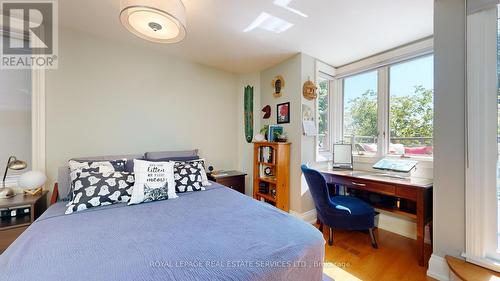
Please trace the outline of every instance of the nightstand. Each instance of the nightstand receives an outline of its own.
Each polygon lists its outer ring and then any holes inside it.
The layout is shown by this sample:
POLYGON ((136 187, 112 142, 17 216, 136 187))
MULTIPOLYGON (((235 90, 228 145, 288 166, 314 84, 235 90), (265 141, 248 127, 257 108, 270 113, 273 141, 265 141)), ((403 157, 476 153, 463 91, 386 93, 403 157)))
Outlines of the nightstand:
POLYGON ((216 171, 216 173, 214 174, 209 174, 208 177, 209 179, 218 183, 222 185, 226 186, 243 194, 245 194, 245 178, 246 174, 242 172, 236 171, 216 171))
POLYGON ((0 253, 7 249, 11 243, 27 229, 34 221, 37 218, 46 210, 47 204, 47 200, 46 196, 49 191, 43 191, 42 193, 34 196, 19 194, 7 199, 0 199, 0 213, 10 215, 6 217, 0 216, 0 253), (14 209, 17 213, 16 216, 10 216, 14 209))

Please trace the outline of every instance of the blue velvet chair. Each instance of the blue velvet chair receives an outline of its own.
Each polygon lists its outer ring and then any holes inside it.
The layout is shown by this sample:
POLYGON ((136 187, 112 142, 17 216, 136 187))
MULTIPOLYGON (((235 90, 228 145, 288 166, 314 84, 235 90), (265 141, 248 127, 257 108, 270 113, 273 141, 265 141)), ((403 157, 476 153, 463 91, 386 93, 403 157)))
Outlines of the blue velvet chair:
POLYGON ((301 169, 304 175, 310 190, 316 209, 318 218, 320 221, 320 230, 322 231, 323 225, 329 226, 329 245, 333 245, 333 229, 356 230, 368 230, 370 237, 372 246, 377 249, 378 247, 373 231, 375 212, 373 207, 367 203, 355 197, 349 196, 333 196, 329 191, 327 183, 323 175, 319 172, 310 168, 306 165, 302 165, 301 169))

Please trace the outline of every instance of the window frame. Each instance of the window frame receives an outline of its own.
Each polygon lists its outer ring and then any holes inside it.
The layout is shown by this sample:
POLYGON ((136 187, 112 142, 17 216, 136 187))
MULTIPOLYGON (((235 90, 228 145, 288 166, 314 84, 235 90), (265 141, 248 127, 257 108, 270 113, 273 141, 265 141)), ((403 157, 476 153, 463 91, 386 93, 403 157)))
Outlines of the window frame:
POLYGON ((319 127, 319 96, 316 103, 317 113, 316 115, 318 120, 317 122, 318 126, 318 130, 317 135, 316 144, 319 154, 325 154, 331 152, 331 116, 331 77, 328 76, 322 73, 321 72, 317 80, 319 85, 322 81, 326 81, 328 85, 327 100, 327 107, 326 111, 327 119, 327 132, 326 144, 324 148, 319 147, 320 138, 319 127))
MULTIPOLYGON (((45 89, 45 69, 41 68, 31 68, 31 84, 32 88, 31 93, 31 127, 32 132, 31 147, 32 154, 31 163, 32 170, 40 171, 46 174, 46 122, 45 89)), ((0 40, 3 40, 2 37, 7 36, 21 40, 27 40, 23 34, 12 31, 8 34, 0 30, 0 40)), ((6 187, 16 187, 19 176, 7 176, 5 183, 6 187)), ((4 161, 4 159, 0 159, 0 161, 4 161)))
POLYGON ((335 82, 335 78, 336 70, 329 65, 318 60, 315 60, 315 82, 318 86, 321 79, 329 81, 328 104, 328 130, 329 134, 327 148, 319 150, 319 140, 320 138, 318 133, 319 127, 318 97, 315 99, 314 106, 316 125, 315 150, 315 162, 325 162, 333 160, 333 153, 332 151, 335 138, 336 140, 335 127, 332 123, 336 121, 333 112, 337 109, 332 107, 335 105, 334 98, 335 90, 332 88, 336 86, 335 82))
POLYGON ((396 155, 388 154, 390 142, 390 67, 399 64, 433 55, 432 49, 425 48, 424 50, 405 56, 399 57, 382 65, 377 65, 376 67, 363 69, 356 71, 351 70, 348 74, 339 76, 336 79, 341 86, 339 91, 338 86, 334 95, 342 97, 335 102, 340 103, 331 119, 340 119, 343 125, 335 132, 340 135, 340 140, 343 140, 344 104, 344 79, 368 72, 373 71, 377 71, 377 122, 378 126, 377 145, 377 155, 366 155, 354 154, 354 160, 358 162, 372 163, 376 162, 379 158, 385 157, 392 158, 406 158, 426 162, 433 162, 433 156, 407 155, 396 155))

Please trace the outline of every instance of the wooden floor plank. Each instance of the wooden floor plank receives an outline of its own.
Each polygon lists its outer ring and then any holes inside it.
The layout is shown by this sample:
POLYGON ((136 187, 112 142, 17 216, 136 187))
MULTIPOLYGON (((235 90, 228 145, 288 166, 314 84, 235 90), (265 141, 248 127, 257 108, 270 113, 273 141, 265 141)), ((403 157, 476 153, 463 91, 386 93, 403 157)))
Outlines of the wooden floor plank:
MULTIPOLYGON (((337 281, 378 281, 382 280, 387 281, 397 280, 414 281, 429 281, 434 279, 426 276, 427 268, 418 265, 416 250, 416 240, 411 239, 380 229, 375 230, 379 248, 374 250, 371 246, 368 234, 360 232, 350 231, 334 231, 334 243, 332 247, 325 243, 325 260, 324 273, 337 281)), ((426 258, 430 258, 431 250, 430 245, 426 245, 426 258)), ((328 238, 328 231, 325 226, 324 236, 326 241, 328 238)))

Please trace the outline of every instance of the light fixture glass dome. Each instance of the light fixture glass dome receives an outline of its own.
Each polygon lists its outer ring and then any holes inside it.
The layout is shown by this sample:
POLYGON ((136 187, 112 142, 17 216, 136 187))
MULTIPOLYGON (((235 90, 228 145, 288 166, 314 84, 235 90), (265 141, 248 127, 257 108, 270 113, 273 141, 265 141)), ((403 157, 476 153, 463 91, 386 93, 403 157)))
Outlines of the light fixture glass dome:
POLYGON ((132 33, 139 37, 153 42, 164 43, 174 43, 182 41, 186 34, 186 17, 184 5, 180 0, 121 0, 121 8, 120 19, 123 25, 132 33))

